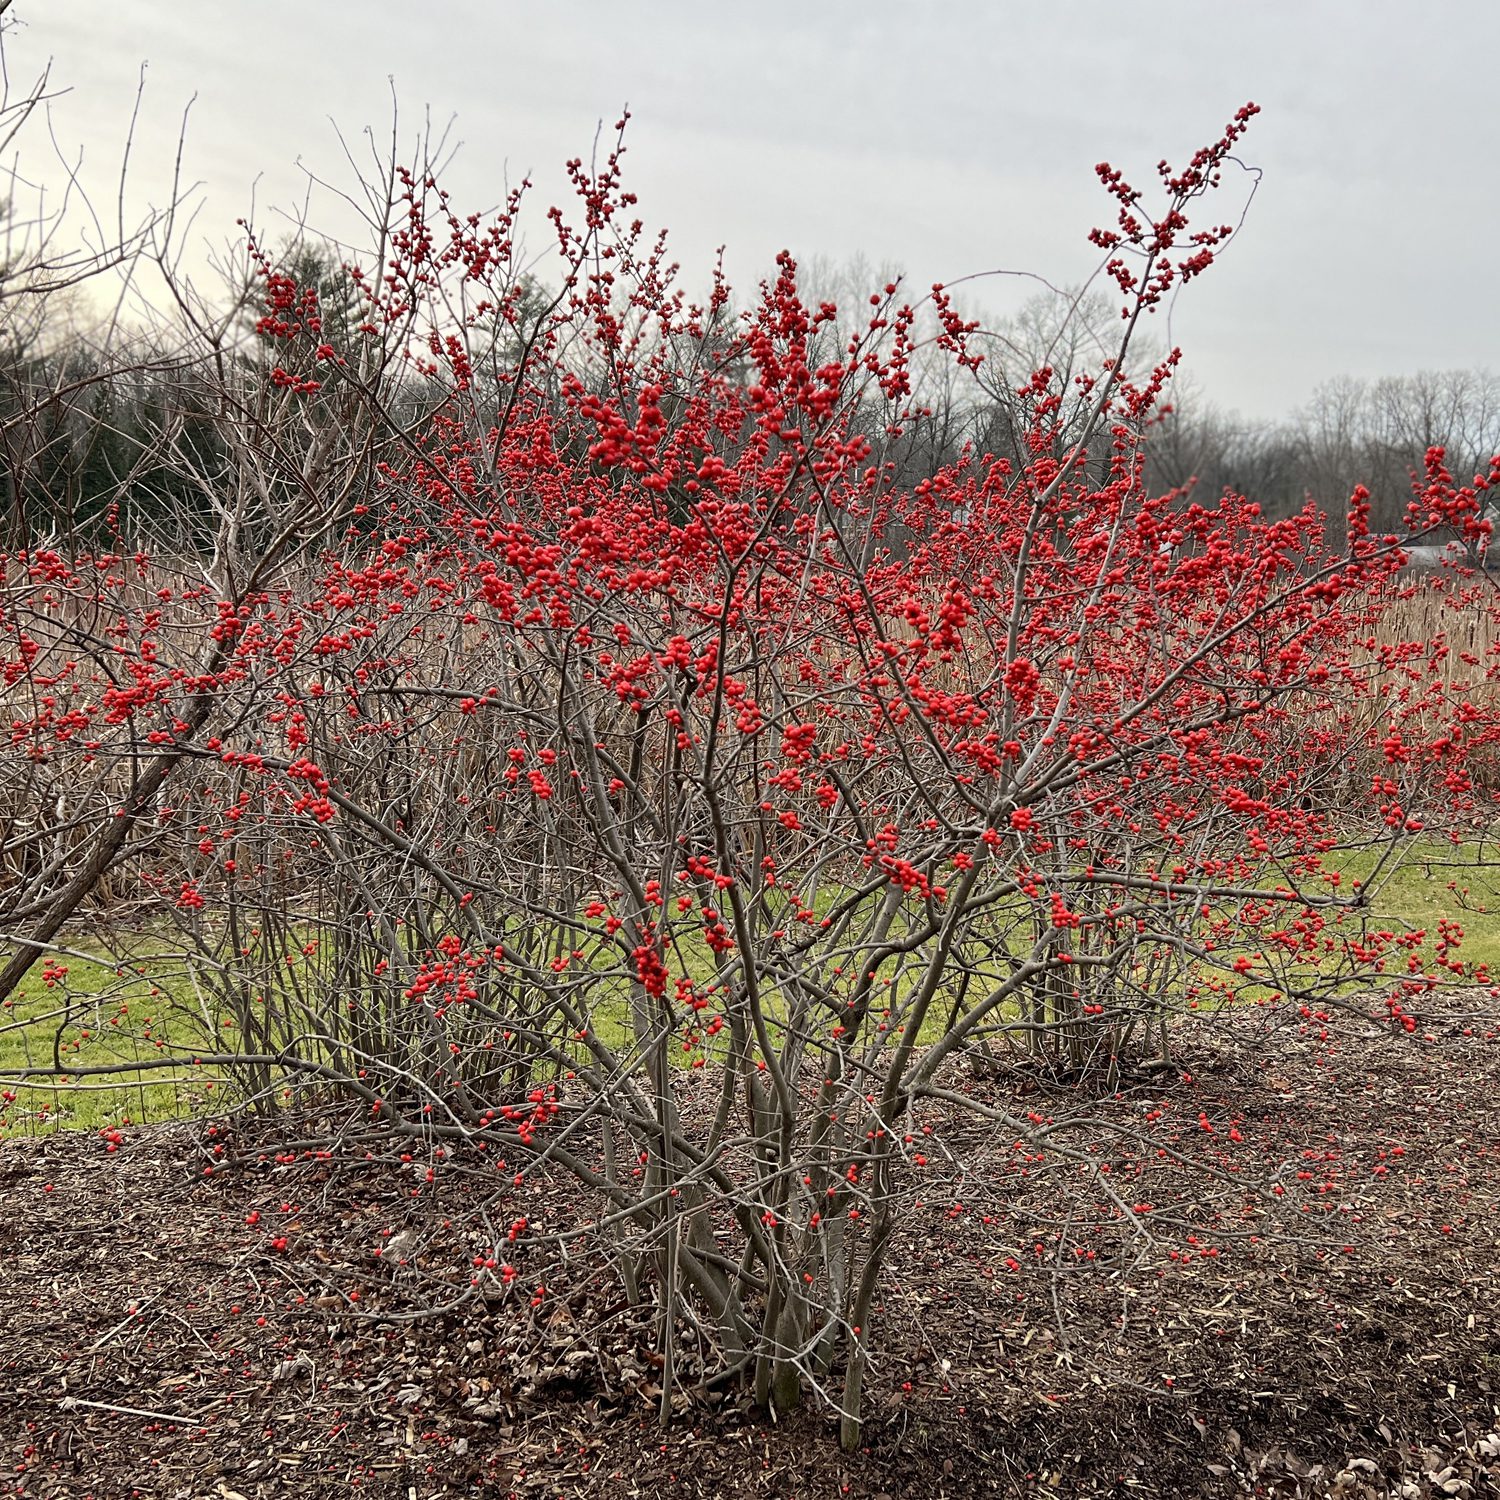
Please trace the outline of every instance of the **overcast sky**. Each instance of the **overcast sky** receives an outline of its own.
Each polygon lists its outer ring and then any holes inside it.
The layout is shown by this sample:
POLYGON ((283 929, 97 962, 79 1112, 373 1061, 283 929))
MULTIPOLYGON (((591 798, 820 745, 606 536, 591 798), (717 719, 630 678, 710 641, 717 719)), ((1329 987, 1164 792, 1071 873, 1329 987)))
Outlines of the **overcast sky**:
MULTIPOLYGON (((276 229, 274 210, 302 202, 307 169, 344 187, 352 181, 334 126, 357 144, 366 126, 389 139, 393 83, 404 137, 414 137, 426 109, 463 144, 447 181, 459 206, 487 208, 527 172, 547 203, 564 194, 562 166, 630 104, 627 175, 649 224, 667 226, 690 287, 705 286, 714 246, 726 244, 732 279, 744 288, 766 273, 777 250, 901 267, 917 288, 990 269, 1036 272, 1058 283, 1079 283, 1097 264, 1085 234, 1111 214, 1092 167, 1104 158, 1145 180, 1161 156, 1180 162, 1250 98, 1263 107, 1241 151, 1264 175, 1244 231, 1219 265, 1176 303, 1171 332, 1208 397, 1253 416, 1284 415, 1325 378, 1495 364, 1500 342, 1496 255, 1500 234, 1494 65, 1500 54, 1500 5, 1491 0, 1287 0, 1010 3, 1006 0, 762 0, 757 4, 509 0, 131 0, 16 0, 4 58, 14 88, 52 61, 54 137, 67 150, 84 149, 85 178, 109 204, 142 63, 147 82, 131 168, 135 204, 163 196, 188 100, 185 173, 203 186, 196 234, 223 245, 255 197, 257 223, 276 229)), ((28 135, 21 164, 36 178, 59 179, 44 133, 28 135)), ((1224 206, 1237 212, 1249 182, 1229 181, 1224 206)), ((995 283, 982 300, 1002 309, 1009 294, 995 283)), ((325 199, 312 212, 334 223, 337 209, 325 199)))

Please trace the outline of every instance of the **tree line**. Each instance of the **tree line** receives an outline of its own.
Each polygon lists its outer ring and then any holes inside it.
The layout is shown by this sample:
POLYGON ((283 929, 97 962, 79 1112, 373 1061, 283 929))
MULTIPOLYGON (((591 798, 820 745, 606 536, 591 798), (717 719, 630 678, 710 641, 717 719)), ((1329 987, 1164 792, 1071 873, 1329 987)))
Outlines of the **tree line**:
MULTIPOLYGON (((209 544, 215 529, 215 497, 233 482, 237 447, 227 429, 252 418, 286 342, 263 332, 270 309, 265 285, 252 285, 227 299, 219 337, 210 343, 160 326, 149 335, 106 343, 79 329, 66 301, 5 321, 0 346, 0 537, 9 548, 46 535, 97 535, 101 526, 191 549, 209 544)), ((1428 371, 1373 380, 1336 377, 1279 422, 1253 419, 1222 408, 1190 385, 1161 410, 1146 448, 1148 489, 1180 491, 1207 505, 1227 492, 1253 500, 1269 518, 1291 516, 1310 501, 1336 517, 1357 483, 1371 489, 1373 526, 1396 530, 1429 448, 1441 447, 1460 482, 1500 450, 1500 379, 1481 369, 1428 371)), ((1065 389, 1094 364, 1108 334, 1104 301, 1049 290, 985 333, 983 364, 972 381, 919 341, 912 400, 924 413, 893 441, 872 429, 898 483, 956 459, 966 450, 1025 464, 1036 456, 1036 370, 1050 370, 1049 390, 1065 389)), ((359 316, 359 291, 332 249, 312 242, 285 246, 276 259, 288 282, 316 295, 320 344, 352 350, 359 316)), ((399 385, 400 404, 413 418, 441 399, 420 359, 409 359, 399 385)), ((804 279, 848 308, 845 283, 866 272, 812 265, 804 279)), ((303 403, 306 428, 342 421, 337 393, 303 403)), ((506 368, 523 352, 527 313, 497 331, 506 368)), ((842 312, 819 336, 831 358, 848 340, 842 312)), ((536 283, 525 293, 531 317, 540 319, 552 298, 536 283)), ((480 403, 497 416, 506 394, 503 374, 480 403)), ((1059 453, 1077 438, 1064 421, 1052 436, 1059 453)), ((607 372, 593 372, 590 383, 607 386, 607 372)))

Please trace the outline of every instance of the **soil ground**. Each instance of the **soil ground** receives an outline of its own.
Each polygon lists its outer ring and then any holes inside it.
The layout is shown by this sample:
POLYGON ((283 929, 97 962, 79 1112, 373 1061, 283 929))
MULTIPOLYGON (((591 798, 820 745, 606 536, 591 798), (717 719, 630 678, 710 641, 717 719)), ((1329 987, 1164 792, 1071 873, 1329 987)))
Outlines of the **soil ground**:
MULTIPOLYGON (((775 1424, 733 1392, 692 1386, 689 1349, 677 1420, 658 1426, 658 1356, 633 1311, 597 1267, 566 1267, 533 1306, 534 1266, 507 1291, 442 1311, 433 1288, 449 1273, 460 1286, 481 1179, 452 1161, 429 1183, 424 1163, 347 1149, 289 1149, 262 1124, 194 1121, 0 1144, 0 1481, 22 1496, 178 1497, 737 1496, 1500 1496, 1500 1032, 1487 997, 1459 997, 1410 1036, 1264 1013, 1194 1022, 1179 1034, 1178 1070, 1095 1102, 1022 1072, 956 1082, 1010 1109, 1057 1118, 1090 1104, 1076 1159, 1047 1160, 965 1117, 933 1112, 921 1204, 891 1263, 881 1314, 883 1349, 869 1385, 864 1450, 847 1456, 815 1407, 775 1424), (1153 1236, 1132 1242, 1097 1193, 1100 1161, 1153 1236)), ((520 1189, 532 1225, 567 1225, 577 1192, 559 1179, 520 1189)))

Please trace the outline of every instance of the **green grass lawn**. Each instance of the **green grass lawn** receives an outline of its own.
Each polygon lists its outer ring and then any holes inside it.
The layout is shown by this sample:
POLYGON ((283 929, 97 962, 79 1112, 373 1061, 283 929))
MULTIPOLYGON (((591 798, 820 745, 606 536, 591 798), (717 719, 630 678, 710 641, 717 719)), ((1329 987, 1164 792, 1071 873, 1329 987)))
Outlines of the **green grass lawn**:
MULTIPOLYGON (((1500 981, 1500 846, 1468 844, 1457 848, 1444 844, 1422 843, 1410 845, 1382 876, 1371 910, 1375 916, 1398 920, 1435 934, 1440 919, 1458 923, 1465 936, 1456 956, 1475 968, 1485 968, 1500 981)), ((1347 857, 1338 865, 1348 879, 1367 880, 1378 859, 1372 851, 1365 851, 1347 857)))
MULTIPOLYGON (((193 1064, 193 1052, 233 1047, 236 1033, 200 999, 189 955, 164 940, 142 936, 118 963, 75 950, 41 959, 16 994, 0 1004, 0 1136, 42 1133, 61 1128, 96 1129, 208 1111, 223 1097, 225 1081, 211 1069, 193 1064), (80 1067, 162 1060, 176 1058, 173 1068, 79 1079, 66 1075, 70 1061, 80 1067), (16 1070, 55 1063, 65 1071, 62 1078, 15 1079, 16 1070)), ((1480 845, 1450 846, 1416 843, 1377 871, 1377 853, 1370 851, 1328 856, 1327 868, 1338 870, 1345 890, 1376 877, 1376 890, 1365 923, 1436 934, 1440 920, 1460 925, 1465 936, 1457 955, 1474 969, 1500 977, 1500 850, 1480 845)), ((624 1000, 597 1006, 590 1020, 599 1038, 614 1049, 628 1048, 628 1020, 624 1000)), ((712 976, 710 955, 680 947, 676 958, 699 983, 712 976)), ((924 1040, 935 1040, 946 1021, 946 1011, 938 1004, 924 1025, 924 1040)), ((767 1007, 774 1017, 782 1007, 773 991, 767 1007)))
POLYGON ((39 960, 17 992, 0 1004, 0 1136, 43 1133, 58 1128, 94 1129, 183 1115, 209 1106, 217 1082, 211 1073, 192 1067, 187 1051, 197 1040, 175 1001, 189 990, 180 953, 170 953, 160 944, 142 943, 126 962, 118 964, 77 951, 51 954, 39 960), (98 1078, 14 1079, 15 1070, 76 1062, 80 1067, 151 1062, 182 1052, 182 1066, 164 1070, 130 1071, 98 1078))

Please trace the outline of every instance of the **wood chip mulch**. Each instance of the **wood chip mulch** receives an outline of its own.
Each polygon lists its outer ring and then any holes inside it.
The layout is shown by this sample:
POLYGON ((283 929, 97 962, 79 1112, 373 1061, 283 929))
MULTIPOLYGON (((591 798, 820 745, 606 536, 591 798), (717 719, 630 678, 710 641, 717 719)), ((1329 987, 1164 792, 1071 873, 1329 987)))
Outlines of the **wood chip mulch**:
MULTIPOLYGON (((325 1154, 281 1151, 269 1122, 195 1122, 0 1141, 0 1480, 17 1496, 250 1500, 274 1497, 905 1496, 1500 1496, 1500 1024, 1460 997, 1411 1037, 1261 1013, 1196 1022, 1180 1033, 1179 1070, 1095 1102, 1025 1071, 953 1082, 1009 1110, 1053 1120, 1089 1108, 1062 1161, 944 1107, 922 1115, 921 1202, 891 1261, 880 1317, 884 1347, 868 1385, 865 1449, 847 1456, 817 1406, 775 1423, 733 1390, 694 1386, 686 1342, 675 1422, 658 1425, 659 1362, 646 1324, 598 1262, 524 1261, 515 1285, 465 1296, 490 1164, 342 1147, 339 1119, 315 1121, 334 1143, 325 1154), (1152 1233, 1133 1239, 1098 1188, 1106 1178, 1152 1233)), ((505 1208, 555 1231, 579 1213, 575 1187, 548 1177, 521 1185, 505 1208)))

